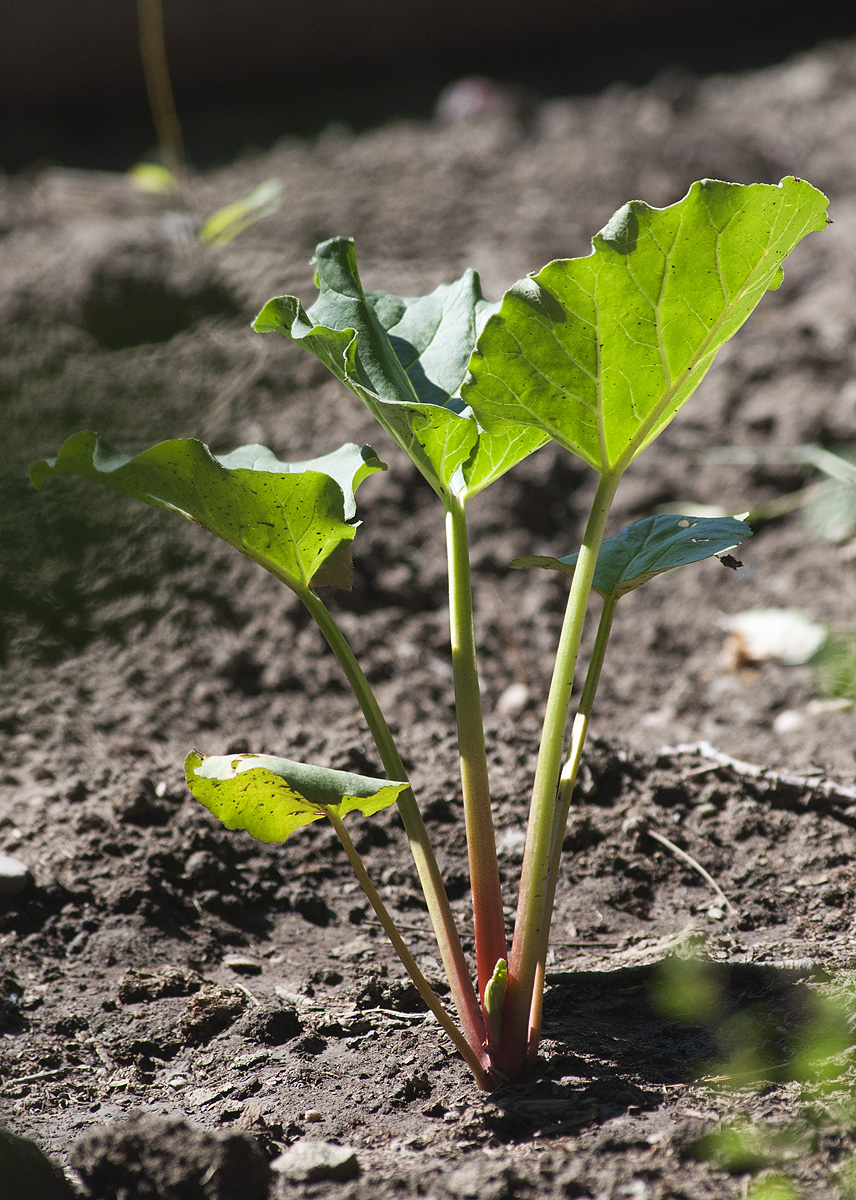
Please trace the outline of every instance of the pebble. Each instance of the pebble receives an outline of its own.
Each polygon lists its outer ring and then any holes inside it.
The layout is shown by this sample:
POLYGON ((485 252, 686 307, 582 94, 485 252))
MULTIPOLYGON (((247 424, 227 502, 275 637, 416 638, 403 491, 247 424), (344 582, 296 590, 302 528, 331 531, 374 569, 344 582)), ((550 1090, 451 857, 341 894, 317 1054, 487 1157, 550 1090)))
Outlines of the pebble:
POLYGON ((525 847, 526 837, 526 828, 511 827, 500 832, 496 844, 497 852, 500 857, 522 858, 525 847))
POLYGON ((795 710, 787 709, 780 712, 776 717, 773 724, 774 731, 778 734, 788 734, 801 731, 808 727, 816 718, 825 716, 829 714, 847 710, 853 707, 853 702, 846 698, 834 697, 832 698, 817 698, 809 702, 804 708, 795 710))
POLYGON ((28 866, 20 860, 4 854, 0 854, 0 896, 14 896, 23 891, 32 877, 28 866))
POLYGON ((786 709, 780 712, 775 718, 773 725, 774 732, 778 734, 788 734, 798 732, 804 729, 809 722, 808 714, 803 711, 786 709))
POLYGON ((504 716, 515 717, 521 715, 531 702, 530 690, 527 685, 521 682, 516 682, 507 686, 500 696, 496 707, 499 714, 504 716))
POLYGON ((450 1196, 470 1200, 507 1200, 520 1194, 517 1185, 523 1181, 517 1180, 514 1172, 510 1166, 505 1163, 480 1160, 471 1160, 452 1172, 445 1187, 450 1196))
POLYGON ((329 1180, 339 1182, 344 1182, 357 1178, 360 1172, 358 1158, 353 1148, 315 1140, 305 1139, 296 1142, 271 1163, 272 1169, 293 1182, 312 1182, 329 1180))
POLYGON ((247 956, 239 955, 228 955, 223 960, 223 964, 235 973, 241 975, 248 976, 261 974, 263 968, 261 963, 256 959, 247 956))

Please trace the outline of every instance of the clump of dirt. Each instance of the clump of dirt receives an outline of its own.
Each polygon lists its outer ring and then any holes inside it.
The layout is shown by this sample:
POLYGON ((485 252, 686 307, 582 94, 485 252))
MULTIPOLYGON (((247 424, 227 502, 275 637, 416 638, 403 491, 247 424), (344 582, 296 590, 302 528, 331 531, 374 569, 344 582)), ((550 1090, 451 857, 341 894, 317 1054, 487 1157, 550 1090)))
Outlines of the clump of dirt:
MULTIPOLYGON (((700 176, 767 182, 795 173, 829 192, 834 226, 800 246, 785 275, 676 421, 630 471, 616 501, 615 527, 668 503, 750 506, 796 492, 815 478, 785 452, 808 441, 839 451, 856 440, 856 44, 838 44, 767 71, 546 103, 520 121, 512 107, 453 124, 401 123, 356 137, 338 126, 311 143, 293 140, 188 183, 189 206, 197 218, 274 175, 283 181, 283 209, 216 253, 193 242, 191 220, 76 178, 74 200, 52 180, 11 182, 0 254, 0 391, 6 415, 1 515, 0 850, 26 866, 0 896, 0 1090, 3 1124, 55 1156, 74 1194, 111 1199, 282 1196, 728 1197, 768 1170, 786 1172, 805 1196, 834 1196, 853 1158, 847 986, 853 958, 856 791, 852 711, 824 703, 813 667, 768 662, 733 670, 721 657, 724 618, 748 608, 793 607, 845 631, 856 615, 853 543, 820 540, 793 510, 759 524, 737 573, 712 562, 656 581, 622 601, 584 770, 565 837, 566 865, 559 884, 541 1056, 530 1078, 482 1096, 409 987, 329 830, 312 825, 278 848, 225 832, 185 792, 181 764, 191 746, 212 753, 257 749, 373 775, 381 768, 336 665, 297 602, 253 566, 188 525, 68 480, 34 492, 26 467, 86 426, 129 453, 170 436, 199 435, 217 450, 260 441, 288 460, 313 457, 347 440, 372 443, 391 468, 362 486, 354 588, 330 601, 396 728, 465 930, 469 900, 452 715, 441 515, 434 497, 356 402, 291 345, 250 333, 251 316, 274 293, 312 298, 310 255, 321 238, 354 234, 366 285, 416 295, 477 266, 489 297, 553 257, 587 253, 590 235, 629 197, 667 205, 700 176), (758 1126, 743 1157, 710 1137, 739 1118, 758 1126), (838 1049, 838 1072, 821 1086, 806 1065, 820 1043, 838 1049), (711 447, 763 449, 763 465, 710 458, 711 447)), ((511 923, 543 699, 566 594, 559 577, 507 569, 520 554, 567 554, 578 542, 594 480, 558 449, 546 447, 470 505, 477 620, 503 887, 511 923)), ((389 810, 353 833, 425 973, 442 990, 437 952, 397 815, 389 810)))
POLYGON ((254 1141, 242 1133, 207 1133, 192 1129, 184 1122, 175 1118, 160 1118, 143 1114, 133 1114, 121 1126, 103 1127, 86 1134, 75 1143, 71 1160, 88 1196, 121 1195, 160 1200, 266 1200, 272 1175, 269 1164, 254 1141))

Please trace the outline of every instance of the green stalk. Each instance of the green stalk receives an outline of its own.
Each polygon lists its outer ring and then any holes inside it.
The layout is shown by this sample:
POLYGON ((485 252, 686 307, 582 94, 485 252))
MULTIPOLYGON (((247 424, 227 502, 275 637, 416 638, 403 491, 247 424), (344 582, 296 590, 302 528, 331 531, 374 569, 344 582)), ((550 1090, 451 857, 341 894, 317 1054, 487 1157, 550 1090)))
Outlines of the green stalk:
MULTIPOLYGON (((398 805, 428 908, 440 953, 466 1039, 476 1054, 480 1054, 486 1036, 484 1022, 438 864, 414 794, 409 788, 399 796, 398 805)), ((340 663, 368 724, 388 777, 395 781, 407 781, 408 777, 393 737, 375 696, 346 638, 317 594, 307 588, 300 596, 340 663)))
POLYGON ((428 983, 402 938, 391 916, 369 878, 362 860, 338 815, 329 808, 327 814, 347 854, 355 873, 385 932, 426 1004, 455 1045, 473 1072, 477 1083, 482 1090, 490 1090, 491 1084, 481 1057, 481 1050, 477 1053, 455 1024, 428 983))
POLYGON ((138 16, 141 56, 147 93, 163 165, 180 181, 184 171, 184 152, 180 124, 176 112, 166 54, 162 0, 138 0, 138 16))
POLYGON ((446 531, 449 583, 450 626, 462 788, 470 871, 479 993, 484 1004, 485 990, 499 961, 507 957, 507 948, 488 774, 475 643, 470 567, 464 502, 453 495, 446 498, 446 531))
POLYGON ((526 1064, 530 1013, 539 953, 552 848, 554 818, 575 669, 597 558, 614 495, 620 478, 620 472, 601 475, 577 561, 561 634, 547 703, 529 817, 513 943, 509 963, 501 1045, 495 1058, 499 1071, 512 1078, 522 1073, 526 1064))
POLYGON ((591 658, 578 709, 572 728, 570 749, 561 773, 557 803, 554 815, 550 864, 540 935, 540 939, 528 1033, 528 1057, 531 1062, 537 1054, 542 1017, 544 981, 551 923, 562 850, 562 844, 577 774, 580 763, 618 599, 614 594, 605 598, 591 658))

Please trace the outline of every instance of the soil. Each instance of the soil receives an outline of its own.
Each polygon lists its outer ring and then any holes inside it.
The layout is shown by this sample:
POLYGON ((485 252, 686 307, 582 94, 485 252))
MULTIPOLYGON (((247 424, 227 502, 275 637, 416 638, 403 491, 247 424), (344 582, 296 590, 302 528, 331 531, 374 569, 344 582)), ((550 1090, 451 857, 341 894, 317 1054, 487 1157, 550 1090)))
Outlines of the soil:
MULTIPOLYGON (((69 479, 34 492, 26 467, 87 426, 130 453, 169 436, 200 436, 217 451, 257 440, 296 460, 351 440, 372 442, 391 468, 362 486, 354 590, 328 597, 397 730, 464 929, 469 905, 452 710, 441 517, 436 500, 352 397, 291 345, 249 331, 253 313, 278 292, 313 299, 310 259, 315 242, 339 232, 354 235, 366 286, 417 295, 475 265, 490 297, 553 257, 587 253, 590 237, 628 197, 667 205, 703 176, 768 183, 796 173, 829 193, 834 226, 799 246, 780 291, 769 294, 679 418, 631 470, 616 501, 615 528, 670 502, 750 507, 791 493, 816 478, 785 452, 807 441, 837 449, 856 440, 856 43, 839 43, 758 73, 701 79, 666 74, 647 87, 537 105, 499 91, 479 115, 391 125, 356 136, 340 125, 188 180, 186 213, 130 192, 121 178, 52 170, 0 189, 0 378, 5 426, 0 517, 3 636, 0 850, 29 866, 29 886, 0 900, 0 1122, 49 1153, 65 1174, 0 1175, 2 1200, 70 1195, 115 1200, 316 1196, 703 1198, 772 1194, 781 1170, 803 1197, 845 1196, 854 1141, 848 1056, 825 1092, 809 1089, 797 1060, 816 1041, 820 996, 839 996, 846 1031, 853 957, 856 745, 852 711, 824 703, 811 665, 739 664, 723 650, 727 615, 760 607, 793 607, 840 630, 856 620, 853 541, 824 541, 794 511, 759 524, 736 573, 713 560, 654 582, 621 602, 585 769, 570 819, 555 918, 541 1057, 529 1078, 483 1095, 415 997, 328 830, 313 824, 280 848, 226 833, 184 790, 181 762, 192 745, 208 753, 256 749, 376 775, 378 760, 337 667, 295 600, 255 566, 187 524, 69 479), (270 176, 283 180, 283 208, 218 252, 195 243, 192 222, 270 176), (729 1156, 708 1137, 741 1117, 758 1125, 754 1147, 729 1156), (773 454, 761 465, 709 461, 718 445, 773 454)), ((561 451, 546 447, 470 506, 478 629, 504 895, 512 916, 541 707, 566 593, 561 577, 507 569, 521 553, 568 553, 577 543, 594 479, 561 451)), ((442 985, 425 910, 395 810, 352 827, 372 873, 428 975, 442 985)), ((8 1163, 23 1144, 4 1134, 8 1163)))

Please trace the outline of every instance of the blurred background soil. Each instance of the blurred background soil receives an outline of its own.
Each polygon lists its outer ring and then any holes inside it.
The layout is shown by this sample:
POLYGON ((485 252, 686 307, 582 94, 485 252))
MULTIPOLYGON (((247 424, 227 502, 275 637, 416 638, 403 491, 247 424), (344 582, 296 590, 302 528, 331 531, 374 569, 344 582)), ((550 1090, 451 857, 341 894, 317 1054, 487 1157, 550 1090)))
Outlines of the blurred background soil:
MULTIPOLYGON (((199 168, 224 163, 250 146, 267 148, 285 133, 316 134, 332 121, 344 121, 358 131, 397 117, 429 118, 442 89, 457 79, 474 74, 528 89, 542 97, 595 94, 615 81, 643 85, 665 70, 697 74, 743 70, 782 61, 827 39, 856 34, 856 16, 849 4, 819 0, 809 8, 793 0, 731 0, 687 6, 679 0, 529 0, 524 10, 511 0, 438 1, 429 5, 393 0, 320 0, 309 6, 274 0, 163 0, 163 22, 171 75, 191 162, 199 168)), ((145 93, 136 5, 130 0, 79 0, 72 6, 49 0, 3 0, 0 48, 0 165, 9 171, 44 163, 122 170, 153 148, 151 118, 145 93)))

